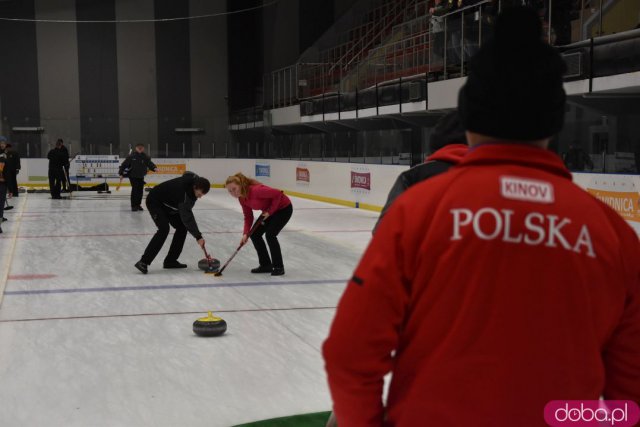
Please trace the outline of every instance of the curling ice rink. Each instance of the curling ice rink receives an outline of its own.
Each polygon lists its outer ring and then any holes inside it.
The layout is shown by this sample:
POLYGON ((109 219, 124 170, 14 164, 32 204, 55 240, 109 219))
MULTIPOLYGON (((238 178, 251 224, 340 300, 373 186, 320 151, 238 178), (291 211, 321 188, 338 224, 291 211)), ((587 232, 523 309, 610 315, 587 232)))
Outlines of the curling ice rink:
MULTIPOLYGON (((190 265, 187 270, 164 270, 161 265, 172 235, 145 277, 133 267, 156 229, 147 212, 131 212, 127 190, 105 196, 87 193, 71 200, 51 200, 47 194, 24 194, 11 202, 16 208, 6 212, 0 243, 0 288, 3 292, 0 317, 0 426, 227 426, 281 416, 329 410, 331 406, 320 350, 342 291, 369 240, 377 213, 293 198, 294 215, 280 237, 285 262, 286 276, 254 275, 248 271, 258 265, 253 245, 246 245, 220 278, 206 275, 196 267, 203 254, 190 235, 180 260, 190 265), (218 338, 199 338, 192 333, 192 322, 210 309, 228 321, 228 333, 218 338)), ((223 262, 232 254, 240 240, 243 220, 239 204, 223 190, 215 189, 197 203, 194 212, 211 254, 223 262)))

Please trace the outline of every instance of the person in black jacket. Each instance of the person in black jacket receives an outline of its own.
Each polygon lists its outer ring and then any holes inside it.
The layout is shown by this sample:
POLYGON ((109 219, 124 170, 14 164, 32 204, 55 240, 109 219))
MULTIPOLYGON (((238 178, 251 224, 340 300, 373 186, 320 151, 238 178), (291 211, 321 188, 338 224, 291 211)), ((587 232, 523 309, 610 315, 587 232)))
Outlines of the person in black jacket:
POLYGON ((566 166, 570 171, 584 171, 586 166, 593 171, 594 164, 591 158, 581 146, 579 142, 575 141, 570 145, 568 152, 563 155, 563 159, 566 166))
POLYGON ((62 188, 62 192, 70 192, 70 179, 69 174, 70 164, 69 160, 70 156, 67 148, 64 144, 64 140, 59 138, 57 141, 61 144, 60 149, 62 152, 61 157, 65 157, 66 161, 63 167, 63 173, 62 188))
POLYGON ((68 155, 68 151, 62 149, 62 144, 61 140, 57 140, 55 148, 49 151, 47 157, 49 160, 49 170, 48 172, 50 188, 52 199, 61 199, 61 187, 62 183, 65 179, 64 172, 64 167, 69 161, 68 155))
POLYGON ((460 161, 468 150, 465 131, 460 122, 457 111, 453 111, 444 116, 435 127, 430 139, 430 148, 433 154, 427 158, 423 164, 415 166, 400 174, 389 192, 387 201, 373 230, 373 234, 396 198, 410 187, 427 179, 445 172, 460 161))
POLYGON ((148 155, 144 153, 144 144, 137 144, 134 151, 125 160, 120 167, 119 174, 121 178, 126 175, 129 179, 132 187, 131 198, 131 211, 141 211, 145 210, 141 206, 144 189, 144 178, 149 170, 155 171, 157 168, 148 155))
MULTIPOLYGON (((4 219, 3 215, 7 194, 7 178, 8 174, 6 168, 7 161, 7 157, 4 152, 0 152, 0 233, 2 233, 2 229, 1 226, 4 219)), ((9 192, 9 197, 11 197, 11 192, 9 192)))
POLYGON ((4 153, 6 156, 6 164, 5 166, 7 177, 6 185, 9 193, 12 193, 14 197, 18 197, 18 185, 17 176, 21 168, 20 156, 18 152, 12 149, 12 145, 3 137, 3 140, 0 140, 0 153, 4 153))
POLYGON ((187 231, 196 239, 199 246, 204 248, 205 242, 198 228, 192 209, 198 199, 207 194, 210 188, 210 183, 206 178, 202 178, 191 172, 186 172, 183 176, 159 184, 150 191, 146 201, 147 208, 158 229, 141 258, 134 266, 143 273, 147 274, 149 266, 158 254, 167 238, 171 226, 176 230, 168 253, 164 261, 164 269, 187 268, 186 264, 181 264, 178 260, 183 248, 186 237, 187 231))

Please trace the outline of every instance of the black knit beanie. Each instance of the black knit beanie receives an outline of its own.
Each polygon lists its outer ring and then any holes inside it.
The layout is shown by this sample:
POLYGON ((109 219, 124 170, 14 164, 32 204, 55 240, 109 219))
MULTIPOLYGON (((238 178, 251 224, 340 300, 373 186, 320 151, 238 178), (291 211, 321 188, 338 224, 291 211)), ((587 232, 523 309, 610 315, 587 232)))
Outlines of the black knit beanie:
POLYGON ((567 67, 557 51, 542 40, 542 31, 540 19, 534 10, 526 7, 508 8, 498 17, 493 39, 484 44, 478 53, 471 60, 467 83, 460 89, 458 109, 462 123, 466 130, 504 140, 532 141, 547 138, 559 132, 563 126, 566 96, 563 87, 563 75, 567 67))

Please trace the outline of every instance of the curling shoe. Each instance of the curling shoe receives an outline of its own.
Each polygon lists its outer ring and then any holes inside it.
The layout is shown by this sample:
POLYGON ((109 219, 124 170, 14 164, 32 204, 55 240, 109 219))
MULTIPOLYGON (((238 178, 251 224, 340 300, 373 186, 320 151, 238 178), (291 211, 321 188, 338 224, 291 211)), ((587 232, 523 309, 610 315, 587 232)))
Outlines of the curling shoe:
POLYGON ((148 265, 142 261, 138 261, 135 265, 136 268, 144 274, 147 274, 148 272, 148 265))
POLYGON ((258 273, 271 273, 272 271, 272 266, 268 265, 270 266, 260 266, 251 270, 251 273, 257 274, 258 273))
POLYGON ((181 263, 176 260, 172 261, 164 262, 163 267, 163 268, 168 269, 182 269, 187 268, 187 265, 181 263))
POLYGON ((274 267, 271 273, 272 276, 280 276, 285 274, 285 271, 283 267, 274 267))

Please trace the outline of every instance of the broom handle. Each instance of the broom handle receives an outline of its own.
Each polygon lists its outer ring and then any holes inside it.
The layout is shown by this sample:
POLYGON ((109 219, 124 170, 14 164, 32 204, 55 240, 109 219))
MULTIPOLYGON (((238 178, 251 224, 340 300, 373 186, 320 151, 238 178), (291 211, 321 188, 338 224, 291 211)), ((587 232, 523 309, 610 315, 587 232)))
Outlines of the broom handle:
POLYGON ((248 242, 249 239, 256 230, 262 224, 264 220, 264 216, 260 215, 251 228, 248 234, 247 235, 247 241, 243 244, 242 244, 237 248, 239 249, 243 246, 248 242))
MULTIPOLYGON (((249 232, 247 236, 249 238, 262 223, 264 221, 264 217, 261 215, 255 222, 249 232)), ((238 253, 239 252, 246 242, 244 244, 240 244, 234 253, 219 271, 218 273, 221 274, 228 265, 238 253)))

